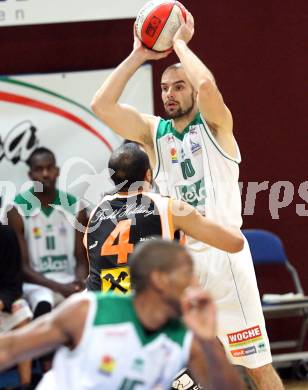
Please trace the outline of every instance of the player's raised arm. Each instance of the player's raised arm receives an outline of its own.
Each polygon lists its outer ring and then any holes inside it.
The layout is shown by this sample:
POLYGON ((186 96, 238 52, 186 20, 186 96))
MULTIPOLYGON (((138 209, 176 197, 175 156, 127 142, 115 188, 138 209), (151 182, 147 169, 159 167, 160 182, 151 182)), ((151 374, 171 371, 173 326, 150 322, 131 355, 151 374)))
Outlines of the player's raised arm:
POLYGON ((30 264, 29 254, 28 250, 28 246, 24 234, 24 223, 16 207, 12 207, 8 212, 8 224, 16 233, 21 253, 22 266, 24 278, 26 282, 37 284, 48 288, 54 291, 58 292, 64 296, 68 296, 77 291, 71 283, 67 284, 67 288, 64 284, 51 279, 47 278, 42 274, 34 270, 30 264))
POLYGON ((218 390, 242 390, 244 387, 239 375, 233 366, 228 362, 223 349, 216 337, 216 316, 214 303, 209 295, 202 289, 198 287, 186 289, 183 295, 182 300, 182 305, 183 319, 187 327, 191 329, 194 334, 189 362, 189 366, 194 376, 202 386, 207 389, 218 390))
POLYGON ((137 37, 134 28, 134 47, 131 53, 110 75, 96 93, 91 104, 93 110, 98 117, 108 126, 114 131, 123 137, 129 139, 145 144, 152 143, 151 130, 151 125, 155 118, 152 116, 139 113, 134 107, 119 103, 120 97, 124 90, 127 83, 141 65, 149 60, 155 60, 166 57, 169 53, 158 53, 145 48, 137 37))
POLYGON ((201 241, 209 245, 233 254, 243 249, 244 241, 239 229, 233 229, 224 227, 206 217, 204 217, 192 206, 182 201, 176 200, 170 200, 172 203, 172 211, 174 227, 174 230, 181 230, 188 235, 199 241, 201 241))
POLYGON ((12 331, 5 335, 0 335, 0 371, 12 366, 18 362, 30 358, 38 357, 54 350, 63 344, 73 348, 79 343, 84 327, 88 311, 89 301, 85 298, 81 298, 75 295, 67 300, 49 314, 40 317, 28 325, 17 330, 12 331))
POLYGON ((230 111, 225 104, 222 96, 217 86, 213 75, 203 62, 188 48, 187 44, 194 32, 194 21, 192 15, 188 13, 186 22, 182 19, 182 24, 173 39, 174 45, 174 49, 193 87, 198 93, 198 106, 201 113, 207 122, 221 147, 232 156, 236 156, 237 150, 233 134, 233 119, 230 111))

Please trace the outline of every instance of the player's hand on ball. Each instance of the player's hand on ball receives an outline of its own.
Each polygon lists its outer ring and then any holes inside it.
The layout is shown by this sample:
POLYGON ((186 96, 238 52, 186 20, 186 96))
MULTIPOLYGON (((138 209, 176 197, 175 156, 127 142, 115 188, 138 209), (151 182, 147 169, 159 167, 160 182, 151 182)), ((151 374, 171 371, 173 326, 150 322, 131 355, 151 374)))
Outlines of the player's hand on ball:
POLYGON ((158 52, 149 49, 144 46, 141 41, 138 37, 136 32, 135 23, 133 29, 134 33, 134 37, 133 52, 138 55, 142 57, 143 61, 154 60, 158 60, 167 57, 172 51, 172 49, 168 50, 164 52, 158 52))
POLYGON ((194 19, 191 13, 187 11, 186 16, 186 22, 184 19, 182 15, 180 15, 181 21, 181 25, 176 33, 173 38, 173 43, 174 45, 177 40, 181 40, 183 41, 187 44, 192 38, 194 34, 194 19))
POLYGON ((195 335, 204 341, 211 340, 216 337, 216 313, 215 306, 210 296, 204 290, 199 287, 195 287, 185 290, 182 300, 182 307, 183 319, 187 327, 193 331, 195 335))

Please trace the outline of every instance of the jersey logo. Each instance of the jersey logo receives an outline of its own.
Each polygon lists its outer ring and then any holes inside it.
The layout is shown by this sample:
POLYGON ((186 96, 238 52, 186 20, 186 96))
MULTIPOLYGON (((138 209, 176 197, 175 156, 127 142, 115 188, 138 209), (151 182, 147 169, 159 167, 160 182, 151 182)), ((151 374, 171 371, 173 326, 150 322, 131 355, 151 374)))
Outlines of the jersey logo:
POLYGON ((176 148, 172 147, 170 150, 171 160, 172 160, 172 164, 177 163, 178 163, 178 159, 177 152, 176 148))
POLYGON ((195 183, 190 185, 180 185, 176 186, 176 188, 177 196, 194 207, 201 206, 205 205, 205 200, 207 196, 206 194, 205 183, 203 178, 195 183))
POLYGON ((45 273, 54 272, 68 272, 69 268, 68 256, 66 255, 59 255, 55 256, 44 256, 40 257, 39 272, 45 273))
POLYGON ((145 363, 143 359, 139 357, 135 358, 135 359, 132 364, 132 370, 142 373, 143 372, 145 363))
POLYGON ((167 141, 167 143, 171 144, 169 143, 175 143, 175 141, 173 135, 167 135, 167 139, 166 137, 167 141))
POLYGON ((112 356, 106 355, 107 356, 103 356, 101 360, 99 370, 103 373, 109 375, 114 371, 116 365, 114 360, 112 356))
POLYGON ((262 340, 262 333, 260 328, 258 324, 256 326, 233 333, 227 334, 230 347, 238 346, 239 345, 243 345, 251 343, 253 343, 258 340, 262 340))
POLYGON ((119 268, 105 269, 101 270, 101 275, 102 285, 101 290, 104 292, 111 292, 113 291, 118 293, 122 293, 126 294, 130 289, 130 275, 128 267, 117 267, 119 268))
POLYGON ((98 245, 98 241, 95 241, 95 243, 89 246, 89 249, 93 249, 94 248, 98 245))
POLYGON ((67 230, 64 224, 62 222, 59 228, 59 234, 65 236, 67 234, 67 230))
POLYGON ((192 154, 193 154, 201 150, 201 146, 200 143, 196 142, 195 142, 190 139, 190 145, 192 154))
POLYGON ((33 234, 35 239, 37 239, 41 238, 42 235, 41 230, 39 227, 34 227, 33 230, 33 234))

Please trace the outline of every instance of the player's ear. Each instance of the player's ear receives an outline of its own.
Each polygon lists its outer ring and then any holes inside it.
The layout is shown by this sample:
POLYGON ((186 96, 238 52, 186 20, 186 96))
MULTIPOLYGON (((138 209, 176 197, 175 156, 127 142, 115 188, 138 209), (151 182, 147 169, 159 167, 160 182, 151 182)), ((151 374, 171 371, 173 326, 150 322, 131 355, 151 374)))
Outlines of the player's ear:
POLYGON ((197 99, 198 97, 198 91, 197 90, 193 88, 193 93, 194 99, 197 99))
POLYGON ((159 292, 163 292, 167 283, 167 274, 162 272, 157 271, 153 271, 150 276, 151 283, 154 289, 159 292))
POLYGON ((151 184, 153 180, 153 176, 152 171, 149 167, 149 169, 147 169, 147 172, 146 170, 144 181, 149 182, 151 184))

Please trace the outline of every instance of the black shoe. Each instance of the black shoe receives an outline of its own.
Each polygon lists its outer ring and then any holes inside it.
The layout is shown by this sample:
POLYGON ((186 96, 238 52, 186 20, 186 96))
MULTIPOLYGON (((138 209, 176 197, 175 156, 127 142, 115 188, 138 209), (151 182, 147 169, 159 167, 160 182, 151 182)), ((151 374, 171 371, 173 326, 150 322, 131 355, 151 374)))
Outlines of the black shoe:
POLYGON ((15 388, 14 390, 32 390, 35 388, 30 384, 24 384, 26 385, 21 385, 15 388))

